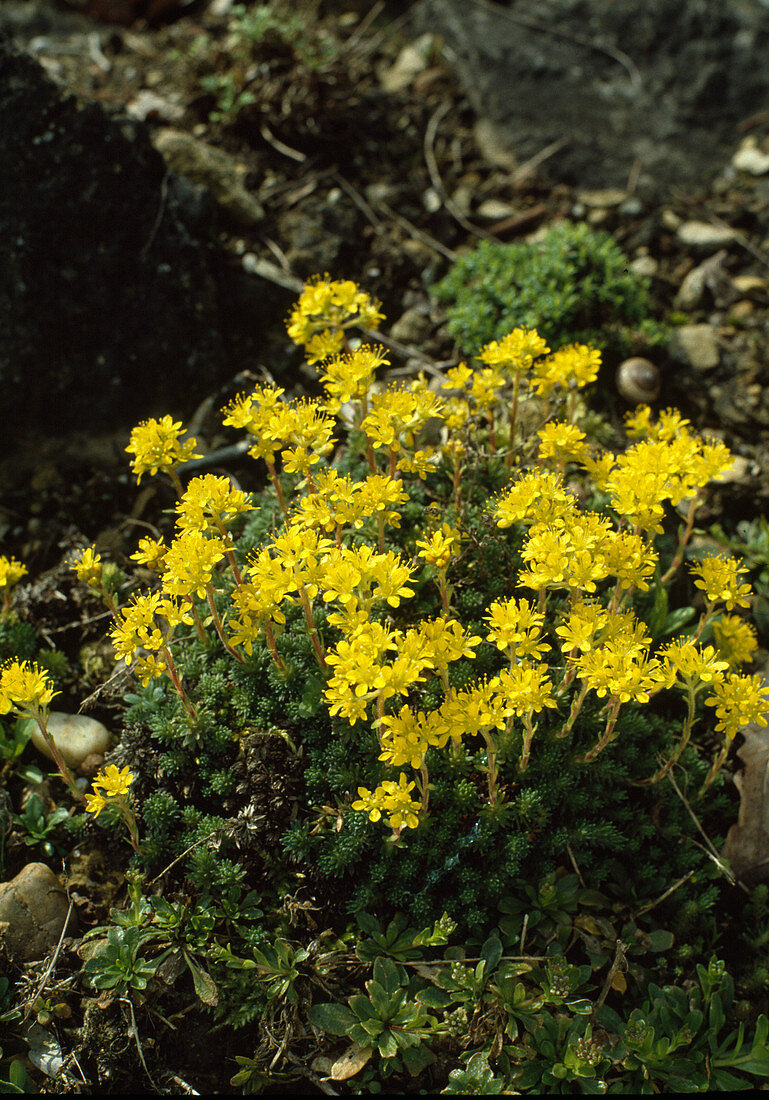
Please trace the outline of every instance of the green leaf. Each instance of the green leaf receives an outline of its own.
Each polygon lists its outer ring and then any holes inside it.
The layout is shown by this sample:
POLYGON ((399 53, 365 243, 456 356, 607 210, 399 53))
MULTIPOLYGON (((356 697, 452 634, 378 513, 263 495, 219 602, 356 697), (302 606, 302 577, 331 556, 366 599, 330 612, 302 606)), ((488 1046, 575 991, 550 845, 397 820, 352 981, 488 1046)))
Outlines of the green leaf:
POLYGON ((218 1003, 218 990, 215 983, 207 971, 200 966, 185 949, 183 952, 185 960, 192 976, 195 991, 201 1002, 211 1007, 215 1007, 218 1003))
POLYGON ((672 634, 679 630, 694 618, 696 612, 694 608, 687 606, 673 610, 666 618, 661 634, 666 635, 672 634))
POLYGON ((312 1025, 329 1034, 341 1036, 346 1036, 349 1028, 356 1024, 356 1018, 347 1006, 334 1002, 313 1004, 308 1011, 308 1020, 312 1025))
POLYGON ((390 1016, 390 1007, 391 997, 376 980, 372 980, 366 983, 366 988, 373 1006, 377 1014, 381 1020, 387 1020, 390 1016))
POLYGON ((485 976, 489 976, 497 966, 503 953, 503 946, 498 934, 495 929, 489 936, 480 949, 480 958, 486 962, 485 976))
POLYGON ((430 1049, 423 1044, 408 1048, 401 1051, 401 1057, 410 1075, 416 1077, 428 1066, 432 1064, 436 1061, 436 1056, 430 1049))
POLYGON ((396 964, 392 959, 385 957, 378 957, 374 963, 374 980, 391 996, 400 989, 402 984, 401 977, 401 972, 396 964))

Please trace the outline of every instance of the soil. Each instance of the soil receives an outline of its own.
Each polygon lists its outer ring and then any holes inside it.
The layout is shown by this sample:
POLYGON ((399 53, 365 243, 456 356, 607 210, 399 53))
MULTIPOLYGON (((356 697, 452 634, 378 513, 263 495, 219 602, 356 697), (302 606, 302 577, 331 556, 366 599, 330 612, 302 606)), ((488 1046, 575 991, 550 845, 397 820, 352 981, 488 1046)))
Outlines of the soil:
MULTIPOLYGON (((320 271, 355 280, 383 302, 395 370, 413 370, 456 361, 442 312, 427 293, 456 253, 483 238, 516 241, 563 218, 582 218, 612 232, 631 261, 648 260, 658 319, 669 317, 685 275, 706 258, 677 234, 679 225, 692 221, 731 226, 742 234, 723 262, 727 277, 756 276, 752 288, 736 296, 708 288, 688 319, 714 328, 721 348, 720 365, 703 375, 662 350, 655 357, 662 374, 661 406, 676 405, 700 428, 718 432, 741 459, 738 474, 711 510, 725 525, 761 514, 769 498, 769 399, 767 355, 769 177, 736 171, 726 160, 707 189, 671 186, 654 200, 636 197, 632 177, 620 198, 558 179, 558 151, 522 164, 492 149, 438 39, 418 40, 425 56, 410 78, 397 84, 404 50, 417 34, 407 3, 347 1, 304 4, 313 38, 288 40, 274 29, 249 46, 230 40, 231 2, 185 3, 181 0, 13 0, 0 15, 51 76, 80 99, 123 110, 155 132, 170 125, 233 155, 246 166, 245 183, 267 212, 261 225, 248 230, 218 217, 213 228, 232 265, 270 280, 288 309, 301 281, 320 271), (229 112, 204 83, 214 75, 247 92, 250 101, 229 112)), ((0 462, 0 536, 3 550, 26 563, 32 581, 21 589, 21 608, 82 672, 69 686, 63 709, 97 691, 90 713, 114 724, 120 693, 116 686, 100 691, 109 657, 99 649, 104 624, 99 603, 76 587, 65 562, 74 549, 95 543, 101 553, 127 567, 139 536, 168 528, 172 491, 158 481, 136 487, 126 461, 127 430, 100 433, 98 429, 64 437, 31 439, 0 462)), ((181 392, 169 412, 191 423, 213 472, 228 472, 246 489, 258 488, 258 476, 228 449, 233 440, 220 426, 218 410, 264 369, 285 379, 299 392, 310 379, 285 336, 284 313, 276 314, 268 342, 275 359, 239 362, 232 378, 192 409, 181 392)), ((78 1048, 84 1071, 106 1091, 134 1088, 143 1075, 120 1005, 90 1005, 78 1048)), ((617 425, 629 407, 613 386, 618 363, 608 363, 600 396, 604 413, 617 425)), ((103 921, 109 903, 88 886, 89 870, 83 867, 86 925, 103 921)), ((735 126, 733 148, 748 134, 762 142, 769 132, 769 111, 735 126)), ((193 1067, 197 1088, 206 1088, 206 1066, 193 1067)), ((207 1082, 211 1092, 223 1088, 219 1077, 207 1082)), ((177 1077, 171 1091, 191 1091, 177 1077)), ((201 1034, 199 1050, 212 1040, 201 1034)))

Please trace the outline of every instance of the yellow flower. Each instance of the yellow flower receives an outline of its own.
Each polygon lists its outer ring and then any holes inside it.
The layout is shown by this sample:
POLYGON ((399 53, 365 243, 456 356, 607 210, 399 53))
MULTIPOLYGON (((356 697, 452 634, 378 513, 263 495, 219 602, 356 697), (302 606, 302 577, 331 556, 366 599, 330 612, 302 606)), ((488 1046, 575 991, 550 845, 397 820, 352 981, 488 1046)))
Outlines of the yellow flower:
POLYGON ((545 708, 553 708, 557 705, 552 696, 552 684, 547 676, 548 670, 546 665, 524 661, 502 671, 497 678, 497 688, 504 715, 521 717, 530 712, 538 713, 545 708))
POLYGON ((225 556, 225 548, 221 539, 208 537, 199 529, 191 528, 181 532, 175 539, 164 558, 163 586, 167 594, 177 597, 186 597, 196 593, 199 598, 205 598, 210 583, 216 566, 225 556))
POLYGON ((0 714, 6 714, 11 711, 36 713, 46 711, 55 695, 60 694, 54 690, 52 682, 37 664, 26 661, 11 660, 0 670, 0 714))
POLYGON ((723 674, 729 667, 727 660, 720 659, 714 647, 708 646, 703 648, 685 638, 670 643, 660 650, 659 655, 663 660, 668 676, 668 686, 672 686, 676 679, 680 679, 683 684, 693 689, 705 684, 710 684, 723 679, 723 674))
POLYGON ((134 780, 134 776, 127 765, 119 770, 116 765, 108 765, 97 774, 92 784, 94 788, 101 788, 106 797, 111 798, 125 796, 134 780))
POLYGON ((70 565, 75 572, 78 580, 87 584, 91 587, 99 588, 102 577, 103 567, 100 555, 96 553, 93 546, 80 551, 79 556, 71 560, 70 565))
POLYGON ((710 603, 723 604, 729 611, 737 607, 748 607, 752 592, 751 585, 740 583, 740 577, 749 571, 735 560, 716 556, 709 556, 702 559, 699 565, 693 567, 690 572, 696 577, 695 586, 703 590, 710 603))
POLYGON ((751 722, 759 726, 767 726, 767 710, 769 706, 769 688, 758 675, 744 675, 729 673, 723 680, 714 682, 714 694, 705 700, 705 704, 716 708, 716 729, 723 732, 729 741, 743 728, 751 722))
POLYGON ((586 435, 573 425, 559 422, 550 422, 537 433, 541 441, 539 449, 539 457, 542 462, 551 459, 559 465, 569 462, 584 461, 587 454, 586 435))
POLYGON ((421 540, 416 540, 416 545, 420 550, 420 556, 429 564, 439 569, 446 569, 450 563, 452 555, 459 544, 459 535, 457 531, 450 528, 448 524, 444 524, 442 528, 421 540))
POLYGON ((530 370, 535 359, 550 352, 545 340, 540 337, 536 330, 518 327, 499 341, 493 341, 483 347, 478 357, 484 363, 501 367, 510 374, 522 374, 530 370))
POLYGON ((588 652, 593 648, 596 638, 608 623, 608 612, 598 604, 587 601, 578 601, 571 606, 562 624, 557 627, 555 632, 562 640, 563 649, 567 652, 578 650, 584 653, 588 652))
POLYGON ((544 614, 536 610, 535 606, 525 599, 518 601, 509 598, 507 601, 496 601, 490 605, 489 613, 486 617, 489 624, 488 639, 501 650, 508 650, 518 659, 541 657, 542 653, 551 648, 543 639, 544 614))
POLYGON ((28 573, 27 567, 13 557, 0 556, 0 587, 9 590, 16 585, 21 578, 28 573))
POLYGON ((503 492, 496 501, 494 513, 498 528, 507 528, 516 523, 544 523, 570 515, 576 511, 576 502, 572 493, 565 489, 560 474, 548 472, 533 471, 523 475, 503 492))
POLYGON ((177 506, 177 525, 183 530, 194 528, 200 531, 220 530, 240 515, 254 509, 246 493, 233 487, 228 477, 209 474, 191 479, 177 506))
POLYGON ((354 325, 375 330, 384 318, 380 311, 380 303, 375 301, 352 281, 333 281, 326 275, 312 280, 306 284, 290 316, 287 326, 289 336, 294 343, 305 346, 313 363, 334 355, 343 347, 342 330, 354 325))
POLYGON ((159 572, 162 568, 168 549, 163 542, 149 537, 145 537, 139 540, 139 547, 137 551, 130 555, 131 559, 137 561, 138 564, 146 566, 150 569, 159 572))
POLYGON ((86 811, 93 814, 97 818, 102 810, 107 804, 107 799, 98 791, 85 793, 86 807, 86 811))
POLYGON ((751 660, 758 646, 756 631, 750 623, 735 615, 726 615, 713 624, 713 630, 715 642, 720 654, 728 663, 730 667, 734 668, 751 660))
POLYGON ((193 458, 203 457, 195 452, 197 444, 194 438, 184 442, 180 439, 184 433, 181 422, 174 422, 169 414, 159 420, 150 419, 141 423, 133 429, 126 451, 135 456, 131 466, 139 484, 144 473, 156 474, 159 470, 170 471, 193 458))
POLYGON ((583 345, 572 345, 555 351, 549 358, 541 360, 534 365, 533 376, 533 387, 540 396, 547 396, 557 384, 565 388, 581 388, 596 380, 601 363, 601 354, 599 350, 583 345))
POLYGON ((390 815, 387 819, 389 826, 398 834, 404 827, 415 828, 419 825, 419 803, 410 800, 410 792, 416 786, 414 782, 407 782, 406 774, 400 773, 398 782, 384 780, 373 793, 364 787, 358 787, 358 800, 351 805, 353 809, 367 811, 370 821, 378 822, 384 813, 390 815))
POLYGON ((337 356, 324 364, 321 380, 328 396, 326 407, 329 412, 337 413, 343 404, 365 397, 374 379, 377 369, 381 366, 390 364, 385 349, 364 344, 351 354, 337 356))

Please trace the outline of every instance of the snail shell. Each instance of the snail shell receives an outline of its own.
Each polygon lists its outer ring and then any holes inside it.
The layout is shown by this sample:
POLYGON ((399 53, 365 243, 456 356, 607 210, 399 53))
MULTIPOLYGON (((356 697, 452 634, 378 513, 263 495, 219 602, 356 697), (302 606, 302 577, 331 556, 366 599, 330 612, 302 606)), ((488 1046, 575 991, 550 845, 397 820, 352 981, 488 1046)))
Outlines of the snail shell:
POLYGON ((660 370, 653 362, 641 357, 632 357, 623 361, 618 368, 616 379, 617 390, 621 396, 631 404, 646 404, 654 402, 659 395, 661 386, 660 370))

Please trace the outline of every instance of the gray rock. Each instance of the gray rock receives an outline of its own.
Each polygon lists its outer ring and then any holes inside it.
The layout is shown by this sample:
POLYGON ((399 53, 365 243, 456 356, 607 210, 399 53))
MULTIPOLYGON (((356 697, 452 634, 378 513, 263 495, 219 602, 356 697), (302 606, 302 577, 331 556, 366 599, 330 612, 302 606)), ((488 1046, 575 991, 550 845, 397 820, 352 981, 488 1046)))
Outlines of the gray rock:
MULTIPOLYGON (((0 937, 16 961, 26 962, 44 957, 58 942, 67 920, 69 904, 66 894, 58 879, 46 865, 41 863, 30 863, 11 881, 0 884, 0 937)), ((67 935, 77 935, 78 927, 76 914, 73 908, 70 914, 67 935)))
POLYGON ((689 221, 680 225, 677 230, 678 239, 685 245, 696 251, 703 253, 712 252, 741 240, 742 236, 739 231, 728 226, 716 225, 707 222, 689 221))
MULTIPOLYGON (((107 728, 100 722, 85 715, 76 714, 72 715, 54 711, 48 715, 47 729, 65 762, 72 768, 78 769, 91 754, 103 755, 110 746, 111 736, 107 728)), ((35 747, 49 759, 53 759, 53 755, 36 722, 30 722, 31 740, 35 747)))
POLYGON ((458 75, 477 115, 502 125, 520 162, 536 155, 556 140, 568 142, 544 162, 543 169, 550 176, 592 188, 625 187, 634 164, 640 162, 639 190, 659 191, 663 185, 701 182, 717 173, 734 151, 734 123, 753 113, 769 92, 769 10, 763 0, 611 0, 513 0, 505 6, 485 0, 422 0, 417 7, 419 27, 439 34, 455 57, 458 75))
POLYGON ((264 210, 257 198, 248 191, 243 183, 248 169, 226 152, 210 145, 185 132, 170 128, 164 128, 153 135, 153 143, 163 156, 169 168, 174 172, 209 190, 216 201, 238 222, 247 226, 258 224, 264 218, 264 210))
POLYGON ((737 296, 731 279, 725 265, 728 255, 727 250, 721 250, 693 269, 685 276, 674 301, 676 308, 683 310, 693 310, 702 304, 706 289, 711 292, 714 300, 720 305, 726 305, 737 296))
POLYGON ((669 343, 669 350, 672 357, 686 364, 697 372, 707 372, 718 366, 720 360, 718 344, 712 328, 707 324, 692 324, 678 327, 671 336, 669 343))
POLYGON ((241 290, 225 256, 214 243, 211 223, 215 210, 200 189, 169 172, 141 122, 107 112, 97 103, 82 104, 59 89, 34 60, 0 35, 0 269, 0 382, 3 394, 4 440, 35 433, 60 434, 78 429, 108 431, 169 410, 191 411, 204 396, 262 351, 266 308, 272 289, 252 276, 249 300, 240 303, 241 290))

